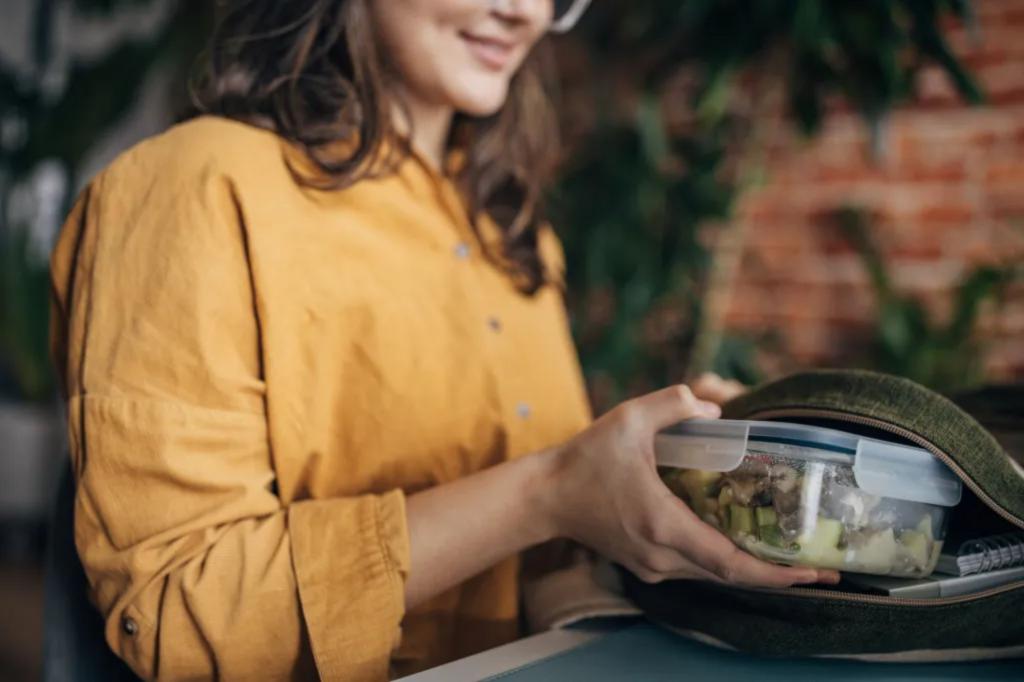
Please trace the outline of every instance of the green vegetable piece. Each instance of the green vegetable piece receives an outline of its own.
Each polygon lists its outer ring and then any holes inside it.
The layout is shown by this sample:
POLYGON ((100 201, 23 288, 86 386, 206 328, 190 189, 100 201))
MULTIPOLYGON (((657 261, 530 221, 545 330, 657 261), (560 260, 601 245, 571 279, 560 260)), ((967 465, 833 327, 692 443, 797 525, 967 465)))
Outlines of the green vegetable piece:
POLYGON ((746 534, 752 534, 754 530, 754 524, 753 509, 736 505, 730 505, 730 531, 735 534, 743 533, 746 534))
POLYGON ((826 554, 828 550, 832 550, 837 548, 842 537, 843 527, 840 521, 819 516, 812 532, 801 535, 800 540, 804 552, 810 557, 826 554))
POLYGON ((766 506, 764 507, 757 507, 755 510, 756 521, 758 526, 772 526, 777 525, 777 514, 773 507, 766 506))
POLYGON ((733 500, 733 492, 730 486, 727 485, 722 487, 718 497, 720 507, 724 508, 729 506, 733 500))
POLYGON ((828 568, 844 568, 847 551, 837 548, 842 538, 843 528, 842 524, 839 520, 818 517, 814 529, 800 536, 798 548, 798 558, 801 562, 811 565, 828 568))
POLYGON ((680 473, 680 479, 687 488, 695 492, 700 492, 700 497, 706 497, 714 494, 717 490, 722 474, 718 472, 699 470, 694 469, 692 470, 685 470, 680 473))
POLYGON ((673 493, 685 501, 698 516, 704 518, 709 514, 713 514, 717 506, 716 494, 718 483, 721 477, 721 473, 695 470, 674 469, 664 479, 666 484, 673 493))
POLYGON ((782 548, 788 547, 781 529, 778 525, 759 525, 759 536, 762 541, 775 547, 782 548))

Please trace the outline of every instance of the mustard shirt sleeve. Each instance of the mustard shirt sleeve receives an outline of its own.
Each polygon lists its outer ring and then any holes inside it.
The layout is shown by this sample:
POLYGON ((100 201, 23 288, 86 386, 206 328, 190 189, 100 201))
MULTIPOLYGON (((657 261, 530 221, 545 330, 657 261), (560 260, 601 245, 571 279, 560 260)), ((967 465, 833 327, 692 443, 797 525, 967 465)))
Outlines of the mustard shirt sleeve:
POLYGON ((78 202, 63 231, 52 260, 54 295, 52 344, 67 399, 71 451, 77 479, 75 538, 95 602, 106 619, 106 638, 113 650, 142 677, 166 679, 286 679, 313 675, 311 652, 320 675, 327 679, 384 680, 404 609, 403 583, 409 560, 404 497, 400 491, 342 499, 307 500, 284 506, 274 491, 273 451, 268 441, 258 327, 243 224, 230 180, 207 168, 161 175, 134 172, 130 158, 100 177, 78 202))

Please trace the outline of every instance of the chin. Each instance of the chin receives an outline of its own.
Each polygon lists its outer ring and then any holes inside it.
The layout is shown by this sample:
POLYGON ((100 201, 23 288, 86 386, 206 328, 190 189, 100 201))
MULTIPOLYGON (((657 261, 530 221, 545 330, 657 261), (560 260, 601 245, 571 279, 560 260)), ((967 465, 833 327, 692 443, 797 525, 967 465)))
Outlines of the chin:
POLYGON ((508 82, 482 84, 463 88, 459 93, 453 93, 452 102, 456 110, 467 115, 477 117, 487 117, 496 114, 506 102, 508 91, 508 82))

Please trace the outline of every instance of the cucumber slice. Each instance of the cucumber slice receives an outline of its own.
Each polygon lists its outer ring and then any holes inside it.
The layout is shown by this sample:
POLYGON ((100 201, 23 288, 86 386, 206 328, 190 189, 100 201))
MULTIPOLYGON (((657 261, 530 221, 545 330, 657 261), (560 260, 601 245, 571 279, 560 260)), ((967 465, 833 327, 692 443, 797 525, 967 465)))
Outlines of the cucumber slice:
POLYGON ((736 543, 741 547, 755 556, 766 560, 784 564, 792 565, 800 560, 793 549, 789 547, 776 547, 762 540, 758 540, 752 536, 741 536, 736 539, 736 543))
POLYGON ((842 536, 843 526, 840 521, 822 517, 818 517, 815 525, 812 530, 801 535, 799 541, 803 552, 810 556, 822 554, 829 550, 835 550, 838 546, 842 536))
POLYGON ((776 512, 773 507, 765 506, 755 508, 755 512, 756 522, 758 526, 773 526, 777 525, 778 521, 776 512))
POLYGON ((730 505, 730 523, 729 527, 731 532, 737 534, 752 534, 754 530, 754 518, 753 509, 737 505, 730 505))
POLYGON ((840 521, 818 516, 814 528, 802 534, 799 539, 799 548, 797 556, 800 563, 825 568, 832 568, 839 569, 845 567, 847 550, 838 548, 843 532, 843 526, 840 521))
POLYGON ((782 548, 787 546, 781 528, 777 525, 759 525, 759 536, 762 541, 774 547, 782 548))
POLYGON ((719 482, 722 476, 719 472, 712 472, 694 469, 692 470, 684 470, 677 476, 680 482, 692 501, 701 500, 709 496, 714 495, 718 488, 719 482))

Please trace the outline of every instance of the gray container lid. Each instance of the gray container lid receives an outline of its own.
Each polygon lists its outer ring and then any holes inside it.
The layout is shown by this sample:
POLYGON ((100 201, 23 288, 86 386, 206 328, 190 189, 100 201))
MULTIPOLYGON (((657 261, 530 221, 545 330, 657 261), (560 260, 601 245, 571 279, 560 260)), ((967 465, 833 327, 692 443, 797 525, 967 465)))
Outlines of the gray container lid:
POLYGON ((717 420, 693 420, 682 422, 660 432, 654 440, 657 465, 681 468, 726 472, 736 469, 747 454, 748 446, 758 442, 791 445, 786 458, 833 462, 851 466, 858 486, 866 492, 878 496, 950 507, 960 503, 962 483, 946 465, 923 448, 892 443, 828 428, 793 423, 721 419, 717 420))

